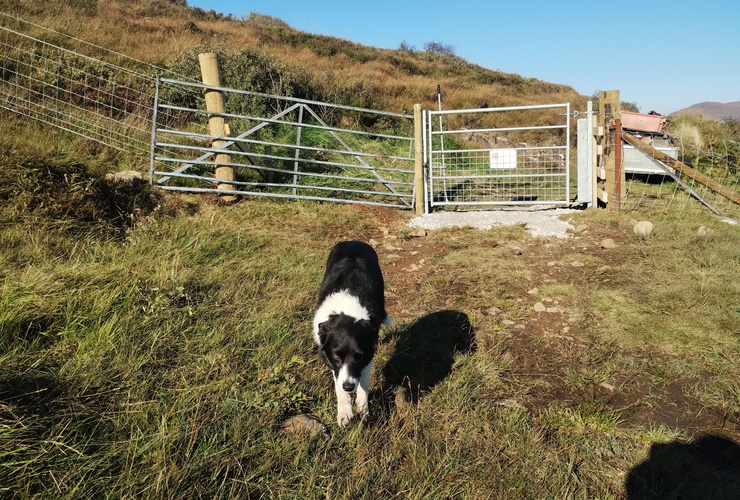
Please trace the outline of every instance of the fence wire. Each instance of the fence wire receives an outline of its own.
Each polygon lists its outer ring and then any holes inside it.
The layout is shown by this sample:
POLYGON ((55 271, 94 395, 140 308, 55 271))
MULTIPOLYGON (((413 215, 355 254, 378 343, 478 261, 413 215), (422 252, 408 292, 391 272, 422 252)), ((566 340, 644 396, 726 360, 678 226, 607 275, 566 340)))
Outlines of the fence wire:
MULTIPOLYGON (((28 119, 37 120, 120 150, 138 153, 149 153, 156 68, 138 61, 125 58, 138 69, 129 69, 83 54, 85 50, 106 50, 0 12, 0 107, 19 114, 28 119), (39 32, 49 38, 64 39, 72 48, 54 44, 37 37, 39 32)), ((125 56, 107 51, 118 59, 125 56)))
POLYGON ((660 167, 657 159, 653 160, 658 169, 663 169, 665 173, 638 174, 626 175, 626 190, 627 194, 623 208, 654 214, 666 213, 670 209, 672 213, 699 210, 710 210, 719 216, 736 221, 740 221, 740 165, 738 155, 740 151, 740 143, 726 140, 710 144, 700 144, 675 138, 674 143, 678 148, 677 160, 709 178, 710 182, 698 180, 689 175, 667 167, 660 167))

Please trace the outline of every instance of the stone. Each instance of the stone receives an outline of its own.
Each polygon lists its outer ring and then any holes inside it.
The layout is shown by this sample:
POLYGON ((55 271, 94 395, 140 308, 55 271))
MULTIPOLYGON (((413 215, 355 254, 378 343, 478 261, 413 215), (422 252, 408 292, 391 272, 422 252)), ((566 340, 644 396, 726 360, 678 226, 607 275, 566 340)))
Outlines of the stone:
POLYGON ((498 402, 497 404, 504 407, 518 410, 523 411, 527 410, 524 406, 514 399, 506 399, 498 402))
POLYGON ((133 183, 145 180, 144 179, 144 175, 142 172, 131 170, 122 171, 113 173, 109 173, 104 176, 106 180, 118 183, 133 183))
POLYGON ((541 302, 537 302, 534 306, 534 311, 537 312, 545 312, 547 309, 545 305, 541 302))
POLYGON ((705 237, 710 236, 713 232, 712 230, 707 228, 704 226, 700 226, 698 229, 697 233, 699 237, 705 237))
POLYGON ((299 414, 285 420, 281 426, 281 431, 286 434, 301 435, 311 439, 318 437, 324 440, 328 440, 330 436, 327 427, 317 418, 313 416, 304 414, 299 414))
POLYGON ((634 225, 633 230, 636 235, 643 237, 647 237, 651 236, 654 230, 654 226, 652 222, 648 221, 639 221, 634 225))
POLYGON ((408 236, 414 238, 423 237, 427 236, 427 232, 424 228, 411 227, 408 233, 408 236))
POLYGON ((612 249, 616 248, 616 244, 613 239, 609 238, 605 238, 607 239, 602 240, 600 246, 604 249, 612 249))

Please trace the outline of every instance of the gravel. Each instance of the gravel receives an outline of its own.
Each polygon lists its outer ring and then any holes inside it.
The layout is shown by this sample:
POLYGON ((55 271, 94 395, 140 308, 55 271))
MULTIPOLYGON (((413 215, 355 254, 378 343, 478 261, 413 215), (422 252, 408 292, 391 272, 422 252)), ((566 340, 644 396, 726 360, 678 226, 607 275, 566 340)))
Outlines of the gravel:
POLYGON ((512 209, 481 211, 440 212, 423 215, 410 220, 408 226, 429 230, 433 230, 448 227, 472 227, 485 230, 500 226, 524 224, 526 229, 534 236, 564 238, 568 237, 568 230, 574 229, 569 220, 561 220, 562 216, 578 212, 574 209, 534 207, 530 209, 512 209))

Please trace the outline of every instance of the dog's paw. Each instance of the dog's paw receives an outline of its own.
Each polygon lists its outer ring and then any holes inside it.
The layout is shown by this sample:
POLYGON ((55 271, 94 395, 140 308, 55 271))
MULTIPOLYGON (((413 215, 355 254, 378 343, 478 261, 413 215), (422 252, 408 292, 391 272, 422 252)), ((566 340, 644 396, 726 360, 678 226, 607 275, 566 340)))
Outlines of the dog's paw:
POLYGON ((369 416, 369 407, 367 402, 366 401, 364 402, 358 402, 357 413, 361 418, 363 422, 368 420, 369 416))
POLYGON ((346 427, 351 421, 354 415, 352 409, 351 405, 348 406, 340 407, 339 406, 337 416, 337 422, 340 427, 346 427))

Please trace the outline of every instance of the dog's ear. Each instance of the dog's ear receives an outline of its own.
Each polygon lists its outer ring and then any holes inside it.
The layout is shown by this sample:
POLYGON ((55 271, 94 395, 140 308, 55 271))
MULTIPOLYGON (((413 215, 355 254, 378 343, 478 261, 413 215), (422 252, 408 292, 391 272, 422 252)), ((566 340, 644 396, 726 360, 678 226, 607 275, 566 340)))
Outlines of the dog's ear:
POLYGON ((321 345, 324 345, 326 343, 326 339, 328 334, 329 326, 329 322, 328 320, 323 322, 318 325, 318 335, 320 342, 321 345))

